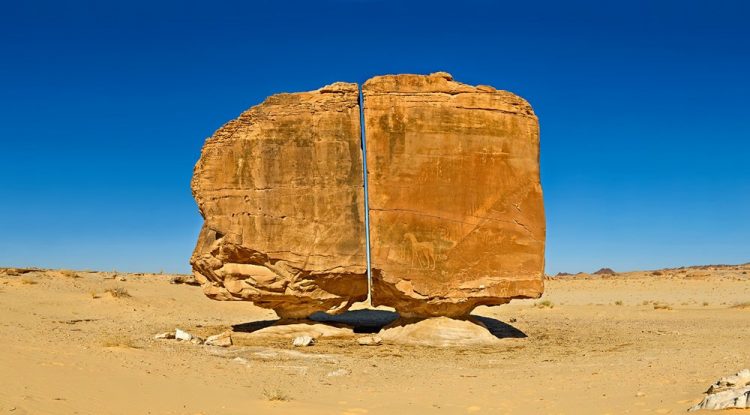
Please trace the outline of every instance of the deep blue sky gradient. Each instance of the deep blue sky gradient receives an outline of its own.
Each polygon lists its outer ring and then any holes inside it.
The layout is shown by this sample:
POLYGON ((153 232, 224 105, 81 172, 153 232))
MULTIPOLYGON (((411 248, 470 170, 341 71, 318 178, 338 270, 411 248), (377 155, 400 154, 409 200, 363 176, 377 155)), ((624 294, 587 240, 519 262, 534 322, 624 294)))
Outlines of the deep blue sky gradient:
POLYGON ((709 263, 738 263, 750 260, 750 1, 461 1, 457 2, 359 1, 116 2, 1 2, 0 11, 0 266, 31 266, 179 272, 189 271, 188 259, 202 221, 190 193, 189 180, 204 139, 225 122, 274 93, 311 90, 335 81, 361 82, 376 74, 451 72, 457 80, 472 84, 488 84, 517 93, 530 101, 540 119, 542 135, 542 174, 548 223, 547 271, 593 271, 603 265, 622 270, 709 263))

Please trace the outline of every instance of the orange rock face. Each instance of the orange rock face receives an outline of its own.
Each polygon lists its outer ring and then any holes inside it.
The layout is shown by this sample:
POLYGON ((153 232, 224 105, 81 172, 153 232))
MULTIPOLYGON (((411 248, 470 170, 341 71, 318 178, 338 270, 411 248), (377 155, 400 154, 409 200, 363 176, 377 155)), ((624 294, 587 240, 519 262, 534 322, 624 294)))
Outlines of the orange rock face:
MULTIPOLYGON (((374 77, 363 85, 370 216, 373 304, 392 306, 405 317, 466 316, 475 306, 504 304, 514 298, 537 298, 543 291, 545 224, 539 173, 539 132, 537 119, 528 103, 515 95, 486 86, 475 87, 455 82, 446 72, 429 75, 399 75, 374 77)), ((207 141, 194 171, 192 190, 205 221, 190 262, 207 296, 221 300, 247 300, 274 310, 283 318, 304 318, 317 311, 339 312, 367 296, 364 198, 358 85, 339 82, 312 92, 275 95, 223 126, 207 141)))
POLYGON ((205 221, 190 263, 207 296, 221 300, 249 300, 260 306, 274 309, 281 317, 300 318, 317 311, 337 312, 345 310, 352 302, 366 299, 367 291, 360 115, 357 84, 336 83, 316 91, 272 96, 222 127, 206 142, 194 172, 191 188, 205 221))
POLYGON ((371 235, 371 264, 373 272, 373 304, 395 307, 402 316, 465 316, 476 306, 504 304, 515 298, 538 298, 543 290, 545 224, 539 172, 539 134, 538 121, 529 104, 518 96, 486 86, 474 87, 456 82, 445 72, 427 76, 415 75, 378 76, 369 80, 363 86, 371 235))

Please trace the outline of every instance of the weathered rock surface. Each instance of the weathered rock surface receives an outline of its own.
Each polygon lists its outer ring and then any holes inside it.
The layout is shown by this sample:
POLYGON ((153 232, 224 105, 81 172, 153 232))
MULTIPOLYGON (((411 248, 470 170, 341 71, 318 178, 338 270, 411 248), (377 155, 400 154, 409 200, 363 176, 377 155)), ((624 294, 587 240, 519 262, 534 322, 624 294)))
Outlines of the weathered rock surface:
POLYGON ((496 345, 500 340, 492 334, 486 327, 479 323, 467 320, 462 320, 445 317, 435 317, 413 322, 397 322, 381 330, 379 334, 383 341, 390 343, 439 347, 462 346, 475 346, 496 345))
POLYGON ((529 104, 518 96, 486 86, 475 87, 455 82, 448 73, 436 73, 431 75, 391 75, 372 78, 363 85, 370 216, 373 281, 373 304, 391 306, 404 316, 466 316, 475 306, 504 304, 515 298, 538 298, 543 290, 545 225, 539 173, 539 131, 537 119, 529 104))
POLYGON ((207 296, 221 300, 248 300, 259 306, 274 309, 281 318, 303 318, 316 311, 341 312, 353 302, 365 299, 367 294, 362 163, 357 84, 336 83, 312 92, 274 95, 223 126, 205 143, 192 180, 192 191, 205 221, 191 260, 194 273, 207 296))
POLYGON ((710 410, 714 410, 734 408, 750 408, 750 369, 745 369, 733 375, 725 377, 720 379, 708 389, 707 394, 701 402, 688 410, 692 411, 703 409, 710 410))
POLYGON ((233 344, 230 331, 225 331, 225 332, 215 335, 210 336, 206 338, 205 343, 206 345, 211 346, 228 347, 233 344))
POLYGON ((383 339, 379 336, 365 336, 357 338, 357 343, 362 346, 377 346, 381 344, 383 339))
POLYGON ((294 338, 304 336, 316 339, 323 337, 350 337, 355 335, 351 328, 338 326, 327 324, 311 322, 305 323, 296 323, 290 324, 280 323, 267 327, 261 329, 242 336, 249 338, 257 338, 261 337, 272 338, 294 338))

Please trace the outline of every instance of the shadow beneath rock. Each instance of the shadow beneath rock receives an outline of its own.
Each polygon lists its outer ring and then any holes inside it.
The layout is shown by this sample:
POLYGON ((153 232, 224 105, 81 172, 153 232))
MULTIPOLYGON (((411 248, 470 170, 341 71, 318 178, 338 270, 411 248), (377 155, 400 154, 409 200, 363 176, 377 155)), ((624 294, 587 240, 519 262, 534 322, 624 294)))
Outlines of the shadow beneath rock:
POLYGON ((332 324, 339 324, 352 327, 355 333, 376 333, 399 318, 399 314, 395 312, 380 310, 358 310, 348 311, 336 315, 332 315, 321 312, 314 313, 309 318, 310 320, 323 323, 332 324))
POLYGON ((250 333, 269 327, 279 322, 281 320, 264 320, 260 321, 256 321, 244 323, 237 324, 232 326, 232 330, 235 332, 239 332, 250 333))
POLYGON ((311 315, 308 319, 290 320, 279 319, 248 322, 231 326, 234 332, 252 333, 273 326, 312 325, 320 323, 334 327, 351 327, 354 333, 376 333, 399 318, 398 314, 394 312, 378 310, 355 310, 346 312, 336 315, 332 315, 321 312, 317 312, 311 315))
POLYGON ((528 337, 525 333, 513 326, 496 319, 488 317, 475 315, 471 315, 469 320, 473 320, 485 326, 492 335, 500 339, 507 338, 524 338, 528 337))
MULTIPOLYGON (((410 325, 424 320, 420 319, 401 319, 398 313, 389 311, 364 309, 349 311, 336 315, 332 315, 321 312, 314 313, 308 319, 292 320, 284 320, 280 319, 256 321, 232 325, 233 332, 252 333, 273 326, 284 326, 302 324, 313 325, 317 323, 321 323, 335 327, 351 327, 355 333, 378 333, 382 329, 410 325)), ((493 318, 476 315, 471 315, 467 320, 478 324, 486 328, 491 335, 499 339, 510 338, 527 338, 526 334, 513 326, 493 318)))

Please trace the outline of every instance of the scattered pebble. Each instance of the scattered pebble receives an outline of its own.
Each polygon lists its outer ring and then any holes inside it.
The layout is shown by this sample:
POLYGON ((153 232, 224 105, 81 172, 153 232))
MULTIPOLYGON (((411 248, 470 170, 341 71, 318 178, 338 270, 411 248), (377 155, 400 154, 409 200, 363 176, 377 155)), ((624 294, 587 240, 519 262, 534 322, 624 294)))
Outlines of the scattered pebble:
POLYGON ((228 347, 232 345, 231 332, 227 331, 216 335, 210 336, 206 339, 205 344, 211 346, 228 347))
POLYGON ((366 336, 362 337, 358 337, 357 342, 359 345, 366 346, 376 346, 381 344, 382 342, 382 338, 378 336, 366 336))
POLYGON ((315 340, 310 336, 299 336, 295 338, 294 339, 292 345, 296 347, 301 347, 310 346, 314 344, 315 344, 315 340))
POLYGON ((175 333, 175 338, 178 340, 189 341, 193 339, 193 336, 189 333, 185 331, 176 328, 175 333))
POLYGON ((175 339, 175 332, 163 332, 165 333, 160 333, 154 336, 154 339, 158 340, 165 339, 175 339))

